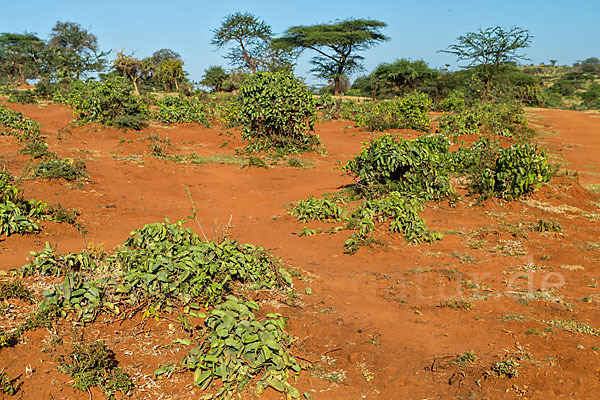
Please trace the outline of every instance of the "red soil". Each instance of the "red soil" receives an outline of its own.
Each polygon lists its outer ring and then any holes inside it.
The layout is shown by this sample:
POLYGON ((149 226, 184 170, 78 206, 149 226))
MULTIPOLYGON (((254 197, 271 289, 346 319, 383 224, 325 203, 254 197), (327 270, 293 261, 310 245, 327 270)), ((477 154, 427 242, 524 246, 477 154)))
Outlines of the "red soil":
MULTIPOLYGON (((294 283, 299 296, 294 307, 267 300, 261 307, 266 311, 273 308, 289 318, 289 329, 296 338, 292 352, 316 367, 301 374, 295 387, 316 399, 395 398, 596 398, 600 388, 599 337, 556 328, 551 332, 544 321, 574 319, 600 329, 596 281, 599 277, 600 239, 598 197, 567 177, 557 177, 525 201, 508 202, 491 200, 479 205, 465 195, 456 207, 431 204, 422 215, 430 227, 445 234, 443 239, 431 245, 408 245, 402 238, 381 232, 386 247, 363 248, 354 256, 342 254, 347 232, 300 237, 294 234, 304 226, 317 227, 329 224, 301 224, 286 213, 286 204, 313 195, 334 192, 352 181, 338 168, 359 151, 368 134, 342 121, 318 124, 317 129, 328 154, 302 156, 315 168, 300 169, 279 165, 264 169, 225 164, 192 165, 160 160, 150 155, 148 132, 170 138, 169 154, 232 155, 240 145, 239 132, 183 125, 171 129, 152 127, 139 134, 89 125, 67 129, 72 117, 69 110, 60 106, 6 105, 41 123, 51 150, 63 157, 85 158, 90 180, 81 187, 36 179, 24 182, 25 196, 81 210, 80 222, 88 232, 84 237, 73 226, 45 223, 40 235, 12 236, 1 241, 0 268, 6 270, 24 265, 29 251, 39 251, 47 241, 62 252, 83 250, 86 241, 110 249, 124 241, 131 230, 168 217, 172 222, 192 214, 189 190, 205 234, 210 237, 226 234, 240 241, 263 246, 304 275, 294 283), (509 357, 519 359, 518 377, 502 379, 486 373, 496 363, 509 357), (563 224, 564 234, 543 234, 527 229, 541 218, 551 218, 563 224), (476 361, 463 368, 453 361, 464 352, 475 353, 476 361), (470 301, 471 310, 455 309, 440 303, 458 299, 470 301), (516 270, 529 264, 544 268, 537 271, 516 270), (539 289, 554 289, 536 299, 539 289), (518 299, 529 294, 530 302, 518 299)), ((201 393, 191 385, 191 372, 163 380, 152 379, 152 372, 162 364, 179 362, 184 350, 168 345, 183 334, 170 321, 143 321, 139 318, 121 324, 106 319, 83 329, 86 338, 102 338, 116 353, 121 367, 139 380, 135 398, 197 398, 201 393)), ((600 132, 599 114, 548 110, 529 110, 537 130, 557 132, 539 138, 555 153, 561 151, 571 169, 579 170, 583 183, 600 183, 600 132)), ((26 334, 24 343, 0 351, 0 363, 12 377, 21 375, 23 398, 89 398, 88 393, 77 392, 68 385, 68 376, 58 372, 50 356, 40 351, 48 332, 41 330, 26 334)), ((28 158, 17 154, 19 146, 12 137, 0 137, 1 162, 14 174, 19 176, 28 158)), ((278 392, 267 391, 263 398, 282 398, 278 392)), ((188 225, 200 233, 195 222, 188 225)))

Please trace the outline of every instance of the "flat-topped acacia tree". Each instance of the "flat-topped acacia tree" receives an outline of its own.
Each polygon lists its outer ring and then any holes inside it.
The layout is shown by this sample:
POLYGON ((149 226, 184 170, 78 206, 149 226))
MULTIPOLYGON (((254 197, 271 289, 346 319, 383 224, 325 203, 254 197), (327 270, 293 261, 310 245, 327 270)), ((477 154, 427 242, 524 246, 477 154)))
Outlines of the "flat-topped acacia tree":
POLYGON ((389 39, 381 33, 381 29, 388 25, 384 22, 366 19, 349 19, 329 24, 320 24, 308 26, 292 26, 280 38, 274 39, 274 45, 279 48, 304 50, 309 49, 314 51, 318 54, 312 58, 311 63, 315 66, 312 70, 318 77, 333 80, 334 84, 334 95, 338 95, 340 91, 340 83, 342 78, 362 68, 361 62, 365 58, 356 52, 364 51, 381 42, 389 39))

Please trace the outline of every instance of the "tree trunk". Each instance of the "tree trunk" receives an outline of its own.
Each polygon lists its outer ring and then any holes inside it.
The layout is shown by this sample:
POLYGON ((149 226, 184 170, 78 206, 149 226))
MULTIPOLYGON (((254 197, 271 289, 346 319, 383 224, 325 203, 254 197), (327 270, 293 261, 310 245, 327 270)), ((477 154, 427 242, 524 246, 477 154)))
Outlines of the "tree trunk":
POLYGON ((134 86, 134 93, 137 97, 138 96, 140 95, 137 84, 137 77, 133 77, 132 80, 132 82, 134 86))
POLYGON ((340 78, 338 77, 334 77, 334 96, 338 96, 339 94, 340 82, 340 78))

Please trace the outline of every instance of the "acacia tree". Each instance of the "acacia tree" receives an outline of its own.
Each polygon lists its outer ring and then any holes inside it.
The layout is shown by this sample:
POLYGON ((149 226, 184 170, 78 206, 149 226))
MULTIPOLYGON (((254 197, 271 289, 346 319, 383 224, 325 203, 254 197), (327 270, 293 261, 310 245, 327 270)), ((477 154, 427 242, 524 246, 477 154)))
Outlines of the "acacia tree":
POLYGON ((390 39, 381 33, 381 29, 388 25, 382 21, 363 19, 349 19, 331 24, 320 24, 309 26, 294 26, 290 28, 279 38, 274 40, 275 47, 286 49, 297 49, 301 51, 308 49, 315 51, 317 55, 312 58, 311 63, 315 66, 312 70, 318 77, 334 81, 334 94, 338 95, 340 91, 340 85, 342 77, 347 76, 361 69, 363 57, 356 52, 364 51, 377 44, 390 39))
POLYGON ((225 71, 221 66, 211 66, 204 71, 203 79, 199 82, 203 85, 209 87, 218 92, 222 89, 223 84, 228 77, 228 75, 225 71))
POLYGON ((530 46, 532 38, 527 30, 517 27, 513 27, 507 30, 499 26, 489 28, 481 29, 476 32, 470 32, 456 39, 456 43, 449 46, 444 50, 440 51, 455 55, 459 61, 468 61, 469 63, 462 68, 478 67, 487 92, 490 88, 490 84, 501 68, 504 64, 527 59, 524 54, 519 53, 519 51, 530 46))
POLYGON ((280 48, 273 48, 272 43, 273 34, 271 26, 250 13, 242 13, 238 12, 225 17, 220 27, 213 31, 214 35, 211 43, 219 49, 229 47, 228 54, 224 57, 228 59, 231 66, 248 70, 252 73, 262 70, 291 70, 293 54, 280 48))
POLYGON ((105 56, 108 54, 99 51, 98 41, 96 36, 75 22, 64 22, 58 21, 52 30, 48 44, 52 52, 54 68, 63 70, 62 75, 74 76, 77 80, 82 75, 88 72, 95 71, 101 71, 104 67, 106 63, 105 56))
POLYGON ((0 33, 0 73, 7 82, 14 83, 25 84, 27 79, 37 78, 40 74, 41 58, 45 47, 45 43, 35 35, 30 33, 16 34, 18 33, 0 33))
POLYGON ((120 51, 117 55, 113 63, 113 67, 116 71, 130 79, 134 87, 134 91, 136 95, 139 95, 138 80, 147 78, 153 69, 152 63, 150 59, 146 58, 142 60, 137 59, 130 55, 126 55, 124 51, 120 51))

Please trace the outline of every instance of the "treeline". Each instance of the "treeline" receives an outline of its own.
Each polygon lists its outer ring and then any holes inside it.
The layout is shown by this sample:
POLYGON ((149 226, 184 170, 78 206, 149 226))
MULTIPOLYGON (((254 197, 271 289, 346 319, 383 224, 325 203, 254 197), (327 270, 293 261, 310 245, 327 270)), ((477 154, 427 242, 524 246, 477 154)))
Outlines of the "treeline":
MULTIPOLYGON (((361 69, 364 58, 359 53, 389 39, 380 32, 387 25, 379 20, 350 19, 329 24, 290 27, 279 37, 275 37, 270 26, 256 16, 246 13, 235 13, 225 17, 213 34, 212 44, 218 49, 225 49, 231 71, 219 66, 208 66, 200 82, 190 82, 181 55, 170 49, 161 49, 146 57, 139 58, 122 50, 112 53, 100 50, 97 37, 77 23, 57 21, 46 41, 31 33, 0 33, 0 85, 21 87, 35 81, 35 94, 63 102, 80 83, 86 80, 119 81, 116 86, 130 85, 133 95, 163 91, 189 95, 195 90, 207 89, 213 92, 237 92, 248 77, 259 71, 279 71, 292 72, 298 55, 305 51, 314 52, 310 62, 314 67, 311 71, 315 76, 326 81, 326 85, 312 88, 313 93, 368 97, 374 100, 395 99, 414 92, 426 93, 436 104, 447 98, 461 99, 469 105, 481 101, 507 102, 516 101, 528 106, 579 109, 600 109, 600 59, 592 57, 569 66, 558 66, 553 59, 549 65, 521 66, 517 63, 527 58, 516 51, 530 46, 531 38, 526 30, 516 27, 506 30, 499 27, 485 29, 456 38, 456 43, 441 51, 455 55, 458 61, 469 60, 469 64, 456 71, 432 68, 422 60, 413 61, 405 58, 381 64, 368 74, 359 77, 351 84, 349 76, 361 69), (494 62, 488 62, 493 51, 503 56, 494 62), (514 47, 497 47, 508 42, 514 47)), ((28 102, 32 94, 7 90, 17 102, 28 102)))
MULTIPOLYGON (((518 66, 514 63, 504 63, 492 80, 489 96, 496 100, 517 100, 528 106, 559 108, 586 109, 600 109, 600 60, 592 57, 569 66, 545 65, 518 66)), ((357 78, 352 85, 346 85, 345 94, 349 96, 362 96, 377 99, 393 99, 415 91, 427 93, 436 103, 449 96, 458 97, 473 102, 481 98, 484 92, 480 66, 462 69, 455 72, 430 68, 425 61, 413 61, 406 59, 401 59, 391 63, 383 63, 376 67, 370 74, 357 78)), ((320 93, 331 93, 333 88, 326 86, 319 90, 320 93)))
POLYGON ((187 79, 187 74, 183 69, 184 62, 179 54, 169 49, 161 49, 146 58, 138 59, 122 51, 117 52, 113 60, 109 59, 110 52, 101 51, 96 36, 77 23, 58 21, 52 30, 47 41, 32 33, 0 33, 0 83, 5 85, 22 86, 31 81, 36 81, 37 94, 51 96, 54 92, 63 90, 74 82, 87 78, 95 77, 108 78, 112 75, 120 75, 128 78, 138 94, 140 90, 169 91, 192 87, 187 79))

